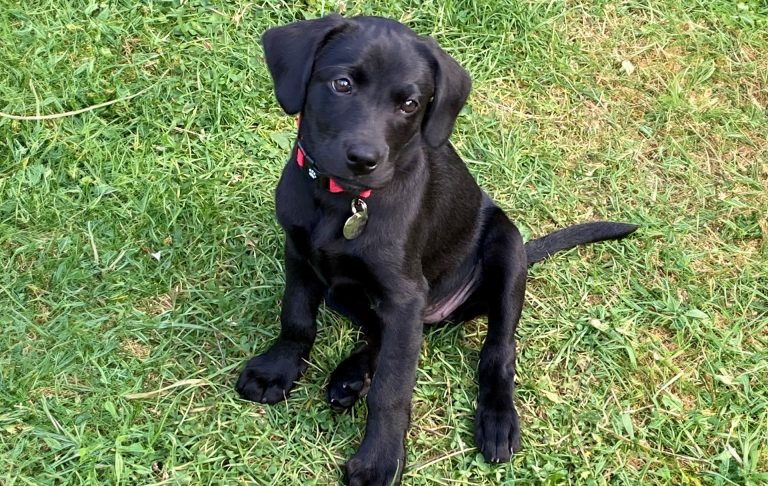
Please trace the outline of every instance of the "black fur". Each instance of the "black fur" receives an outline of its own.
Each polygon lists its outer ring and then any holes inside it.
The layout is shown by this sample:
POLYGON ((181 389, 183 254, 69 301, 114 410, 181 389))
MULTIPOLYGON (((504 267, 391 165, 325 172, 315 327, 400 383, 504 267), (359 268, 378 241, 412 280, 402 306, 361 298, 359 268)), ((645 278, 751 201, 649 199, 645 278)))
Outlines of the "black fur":
POLYGON ((297 164, 294 150, 277 187, 277 217, 286 234, 285 251, 286 281, 279 338, 265 353, 250 360, 241 373, 236 389, 244 399, 272 404, 284 399, 305 368, 315 338, 317 309, 322 301, 363 328, 367 341, 332 372, 327 398, 335 409, 346 409, 367 392, 368 414, 365 436, 358 450, 345 466, 345 480, 354 486, 399 483, 405 459, 404 438, 409 421, 412 392, 425 321, 461 320, 485 313, 488 317, 488 332, 479 360, 479 394, 475 425, 477 445, 488 462, 507 461, 520 447, 519 423, 513 400, 515 368, 515 331, 522 309, 528 265, 563 249, 590 242, 623 237, 636 229, 634 225, 605 222, 589 223, 564 229, 524 245, 518 229, 478 186, 447 139, 472 87, 468 74, 431 39, 419 36, 395 21, 372 17, 342 18, 336 15, 270 29, 262 39, 278 102, 288 114, 302 113, 299 137, 319 170, 336 180, 348 191, 337 195, 316 184, 297 164), (346 240, 341 234, 353 197, 367 187, 374 191, 366 201, 371 219, 358 239, 346 240), (354 162, 360 152, 377 168, 366 175, 356 175, 354 162), (412 114, 402 110, 407 99, 419 102, 412 114), (352 86, 347 93, 335 88, 342 77, 352 86))

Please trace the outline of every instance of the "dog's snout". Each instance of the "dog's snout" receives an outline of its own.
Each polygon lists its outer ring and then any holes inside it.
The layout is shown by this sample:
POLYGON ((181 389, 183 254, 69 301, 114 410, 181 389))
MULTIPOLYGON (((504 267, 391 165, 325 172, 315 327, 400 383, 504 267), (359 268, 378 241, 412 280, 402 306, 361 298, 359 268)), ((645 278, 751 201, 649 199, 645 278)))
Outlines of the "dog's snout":
POLYGON ((347 167, 356 175, 363 175, 371 173, 377 166, 380 160, 383 156, 381 150, 373 146, 367 145, 352 145, 347 152, 347 167))

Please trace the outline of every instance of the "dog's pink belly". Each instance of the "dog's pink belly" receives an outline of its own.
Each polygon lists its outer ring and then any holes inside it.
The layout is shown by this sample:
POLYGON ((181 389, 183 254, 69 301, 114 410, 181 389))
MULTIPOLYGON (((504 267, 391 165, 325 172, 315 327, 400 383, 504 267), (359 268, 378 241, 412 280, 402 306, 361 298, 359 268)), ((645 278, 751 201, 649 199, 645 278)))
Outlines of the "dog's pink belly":
POLYGON ((480 280, 478 273, 479 267, 476 266, 462 285, 456 292, 449 296, 429 304, 424 311, 423 323, 436 323, 444 320, 450 316, 457 308, 462 305, 477 288, 479 284, 480 280))

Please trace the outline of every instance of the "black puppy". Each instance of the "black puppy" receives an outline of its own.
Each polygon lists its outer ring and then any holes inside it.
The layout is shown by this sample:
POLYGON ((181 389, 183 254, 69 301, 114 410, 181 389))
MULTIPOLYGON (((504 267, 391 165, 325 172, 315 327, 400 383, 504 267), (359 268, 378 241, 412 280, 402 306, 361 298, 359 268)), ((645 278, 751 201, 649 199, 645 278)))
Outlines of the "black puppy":
POLYGON ((327 397, 334 408, 347 408, 367 392, 368 416, 365 436, 356 454, 346 463, 346 481, 354 485, 399 483, 404 464, 404 444, 424 324, 446 320, 460 321, 482 314, 488 315, 488 331, 479 362, 479 394, 475 424, 476 443, 488 462, 507 461, 520 446, 519 420, 513 402, 515 367, 515 329, 521 314, 528 266, 557 251, 590 242, 623 237, 636 229, 634 225, 606 222, 589 223, 564 229, 524 245, 518 229, 478 186, 448 140, 456 118, 471 90, 470 76, 430 38, 420 36, 396 21, 371 17, 343 18, 335 15, 267 30, 261 39, 279 103, 287 114, 302 113, 296 146, 277 186, 277 216, 286 233, 285 252, 286 281, 279 339, 264 353, 248 361, 235 387, 244 399, 271 404, 283 400, 306 367, 315 337, 317 311, 322 300, 363 328, 366 342, 341 363, 331 376, 327 397))

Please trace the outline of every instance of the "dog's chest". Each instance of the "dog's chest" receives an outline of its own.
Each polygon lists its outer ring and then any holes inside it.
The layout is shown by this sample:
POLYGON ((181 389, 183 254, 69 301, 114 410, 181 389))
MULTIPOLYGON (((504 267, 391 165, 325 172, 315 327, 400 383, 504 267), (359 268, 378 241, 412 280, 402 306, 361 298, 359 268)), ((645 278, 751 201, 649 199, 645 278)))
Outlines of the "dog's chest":
POLYGON ((370 272, 363 241, 366 235, 361 235, 358 239, 348 240, 343 237, 342 230, 348 215, 342 211, 323 209, 314 204, 306 204, 303 208, 298 210, 297 200, 290 201, 288 210, 283 209, 278 199, 278 218, 287 235, 302 258, 308 262, 321 280, 329 287, 356 285, 366 287, 372 286, 377 278, 370 272))
POLYGON ((369 319, 364 318, 376 307, 381 295, 381 286, 375 273, 371 271, 370 262, 363 256, 355 252, 349 251, 354 244, 341 238, 328 236, 336 234, 333 228, 317 227, 309 236, 307 261, 322 282, 327 286, 326 303, 336 311, 351 318, 355 321, 364 321, 369 319))

